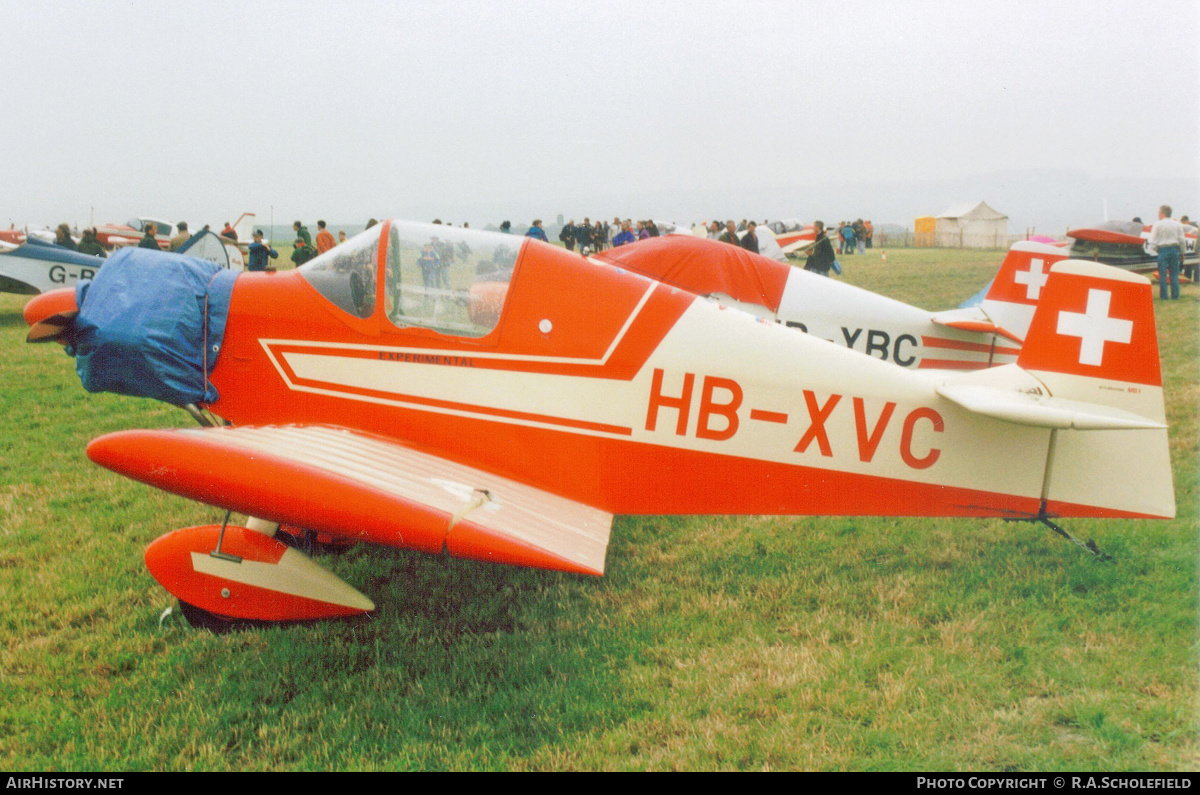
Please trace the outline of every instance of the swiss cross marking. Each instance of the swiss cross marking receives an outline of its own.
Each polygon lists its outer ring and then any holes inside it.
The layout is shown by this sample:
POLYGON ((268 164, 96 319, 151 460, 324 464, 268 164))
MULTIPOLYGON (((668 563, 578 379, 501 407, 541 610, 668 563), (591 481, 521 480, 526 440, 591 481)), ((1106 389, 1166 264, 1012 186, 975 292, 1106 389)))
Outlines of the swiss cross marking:
POLYGON ((1026 299, 1035 301, 1039 299, 1041 289, 1045 284, 1049 275, 1044 271, 1045 264, 1044 260, 1039 258, 1033 258, 1030 262, 1029 270, 1020 270, 1015 272, 1013 277, 1015 282, 1026 285, 1026 299))
POLYGON ((1057 333, 1064 336, 1073 336, 1081 338, 1079 364, 1101 366, 1105 342, 1127 343, 1131 342, 1133 326, 1132 320, 1109 317, 1109 311, 1112 295, 1111 291, 1089 288, 1085 313, 1060 311, 1058 316, 1057 333))

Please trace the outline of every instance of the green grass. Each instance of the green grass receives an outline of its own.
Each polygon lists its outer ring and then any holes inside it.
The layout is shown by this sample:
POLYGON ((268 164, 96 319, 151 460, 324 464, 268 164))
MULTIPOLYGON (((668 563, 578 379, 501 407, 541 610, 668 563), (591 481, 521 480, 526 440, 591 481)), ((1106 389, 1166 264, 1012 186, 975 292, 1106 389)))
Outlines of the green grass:
MULTIPOLYGON (((385 549, 361 548, 320 561, 372 597, 379 608, 370 618, 214 636, 157 616, 172 600, 145 571, 140 554, 151 538, 176 527, 220 521, 220 512, 134 484, 87 462, 86 441, 109 430, 191 424, 183 412, 149 401, 85 394, 59 347, 25 345, 20 297, 0 296, 0 673, 0 769, 948 769, 1051 770, 1196 769, 1198 746, 1197 341, 1198 287, 1186 286, 1183 301, 1157 304, 1179 517, 1172 521, 1071 521, 1070 529, 1118 558, 1116 565, 1096 563, 1071 544, 1038 527, 987 520, 725 517, 618 517, 603 580, 487 565, 385 549)), ((952 307, 992 277, 1002 253, 899 249, 843 258, 846 280, 934 310, 952 307)))

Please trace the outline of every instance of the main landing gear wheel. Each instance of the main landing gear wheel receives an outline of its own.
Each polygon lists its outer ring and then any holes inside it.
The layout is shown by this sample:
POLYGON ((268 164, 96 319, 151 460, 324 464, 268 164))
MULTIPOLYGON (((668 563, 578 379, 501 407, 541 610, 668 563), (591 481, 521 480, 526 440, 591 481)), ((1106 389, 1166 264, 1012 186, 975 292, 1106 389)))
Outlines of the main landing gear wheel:
POLYGON ((283 543, 304 553, 310 557, 314 557, 319 554, 341 555, 353 547, 354 543, 336 543, 320 541, 317 533, 309 530, 300 530, 297 534, 280 528, 276 533, 274 537, 283 543))
POLYGON ((179 609, 189 624, 195 629, 206 629, 216 634, 224 634, 235 628, 236 624, 234 620, 213 613, 179 599, 179 609))

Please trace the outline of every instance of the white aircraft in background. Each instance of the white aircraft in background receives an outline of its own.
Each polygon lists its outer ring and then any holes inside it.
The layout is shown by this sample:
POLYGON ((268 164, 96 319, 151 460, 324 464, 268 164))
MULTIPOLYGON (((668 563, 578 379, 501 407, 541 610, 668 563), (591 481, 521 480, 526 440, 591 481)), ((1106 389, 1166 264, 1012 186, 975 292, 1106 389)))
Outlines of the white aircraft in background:
POLYGON ((1015 362, 1052 264, 1068 256, 1064 248, 1022 240, 1011 247, 980 306, 932 312, 820 275, 768 259, 723 242, 693 236, 653 238, 594 254, 593 259, 628 269, 753 314, 905 367, 943 369, 976 369, 1015 362))

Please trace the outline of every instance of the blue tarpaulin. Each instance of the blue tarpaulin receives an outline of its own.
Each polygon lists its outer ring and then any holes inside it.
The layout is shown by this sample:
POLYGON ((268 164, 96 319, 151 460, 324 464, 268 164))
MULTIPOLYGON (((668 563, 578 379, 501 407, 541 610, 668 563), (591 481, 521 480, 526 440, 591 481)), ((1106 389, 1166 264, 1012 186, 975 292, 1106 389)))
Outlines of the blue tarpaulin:
POLYGON ((120 250, 106 261, 94 280, 81 282, 75 290, 79 309, 74 331, 76 370, 86 390, 155 398, 175 405, 216 402, 218 395, 208 378, 219 356, 233 285, 238 273, 203 259, 130 246, 120 250))

